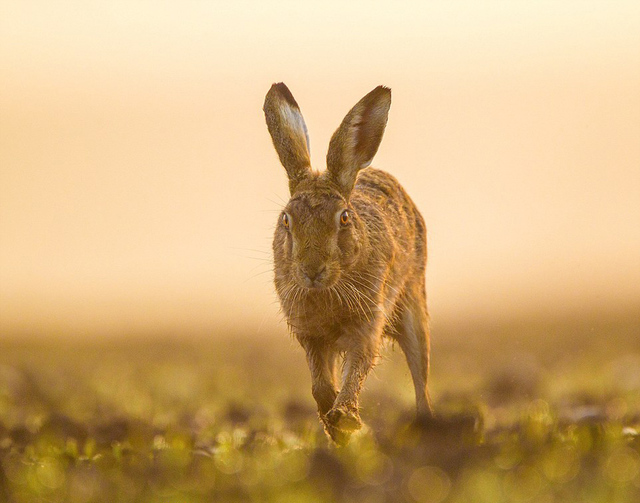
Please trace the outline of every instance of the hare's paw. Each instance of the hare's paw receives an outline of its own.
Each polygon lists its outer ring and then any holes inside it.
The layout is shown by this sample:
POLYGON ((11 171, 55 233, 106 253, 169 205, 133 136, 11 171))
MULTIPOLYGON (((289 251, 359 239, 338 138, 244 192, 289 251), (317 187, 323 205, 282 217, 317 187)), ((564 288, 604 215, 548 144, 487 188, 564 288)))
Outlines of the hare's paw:
POLYGON ((335 427, 331 424, 325 423, 325 431, 329 436, 334 443, 341 447, 345 446, 349 443, 351 436, 351 432, 345 431, 335 427))
POLYGON ((325 415, 328 426, 350 433, 358 430, 363 426, 357 410, 343 406, 335 406, 325 415))

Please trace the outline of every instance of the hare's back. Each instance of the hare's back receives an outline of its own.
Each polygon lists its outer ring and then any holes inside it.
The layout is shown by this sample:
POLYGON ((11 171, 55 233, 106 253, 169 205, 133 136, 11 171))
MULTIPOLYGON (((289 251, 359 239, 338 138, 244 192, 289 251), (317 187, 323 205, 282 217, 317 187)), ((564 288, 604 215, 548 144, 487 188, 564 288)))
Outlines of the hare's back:
POLYGON ((406 246, 406 252, 415 251, 421 262, 426 258, 426 230, 424 221, 417 208, 405 190, 395 177, 384 171, 372 168, 366 168, 359 173, 351 199, 360 216, 370 224, 369 229, 370 237, 377 241, 390 238, 398 244, 406 246))
POLYGON ((400 216, 412 216, 419 215, 417 208, 405 190, 395 177, 384 171, 372 168, 368 168, 361 171, 358 176, 352 196, 352 200, 358 200, 359 206, 363 204, 378 208, 382 210, 391 217, 395 215, 400 216))

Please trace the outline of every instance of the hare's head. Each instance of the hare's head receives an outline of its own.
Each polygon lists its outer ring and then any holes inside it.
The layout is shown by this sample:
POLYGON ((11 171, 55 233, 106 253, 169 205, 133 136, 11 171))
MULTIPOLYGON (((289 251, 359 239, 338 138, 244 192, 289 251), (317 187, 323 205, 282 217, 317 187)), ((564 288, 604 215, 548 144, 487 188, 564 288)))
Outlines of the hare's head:
POLYGON ((313 171, 310 164, 309 143, 307 129, 298 105, 287 87, 281 83, 272 86, 266 96, 264 110, 268 128, 276 150, 289 178, 290 199, 279 217, 274 240, 274 260, 278 268, 300 287, 308 289, 324 289, 332 286, 357 263, 362 254, 365 243, 364 223, 349 202, 359 170, 368 166, 376 153, 384 132, 391 100, 390 89, 380 86, 368 94, 352 108, 331 138, 327 156, 327 169, 322 172, 313 171))

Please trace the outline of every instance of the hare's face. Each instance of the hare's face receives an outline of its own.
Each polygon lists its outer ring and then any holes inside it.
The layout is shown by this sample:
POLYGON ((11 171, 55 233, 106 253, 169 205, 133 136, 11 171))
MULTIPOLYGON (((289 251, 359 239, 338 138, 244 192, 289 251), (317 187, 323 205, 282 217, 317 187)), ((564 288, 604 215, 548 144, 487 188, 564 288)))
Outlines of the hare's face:
POLYGON ((321 290, 330 288, 359 261, 366 240, 363 225, 348 202, 359 171, 370 164, 378 148, 386 125, 391 99, 390 89, 380 85, 365 96, 350 110, 330 140, 327 156, 327 170, 320 174, 311 169, 307 128, 297 103, 288 88, 281 82, 273 85, 265 97, 264 110, 268 129, 281 162, 287 173, 291 198, 280 217, 273 243, 276 287, 288 282, 308 290, 321 290))
POLYGON ((350 269, 357 260, 360 250, 359 238, 360 226, 357 215, 342 196, 336 192, 302 191, 295 193, 281 214, 276 233, 280 233, 283 239, 284 254, 287 258, 290 279, 302 288, 316 290, 329 288, 337 282, 342 274, 350 269))

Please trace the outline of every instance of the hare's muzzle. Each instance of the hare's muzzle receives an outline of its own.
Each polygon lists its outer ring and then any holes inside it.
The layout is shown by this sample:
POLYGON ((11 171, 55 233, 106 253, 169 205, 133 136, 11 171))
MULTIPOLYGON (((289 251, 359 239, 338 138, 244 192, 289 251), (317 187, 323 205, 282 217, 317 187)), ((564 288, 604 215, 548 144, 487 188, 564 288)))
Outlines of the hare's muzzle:
POLYGON ((316 288, 318 289, 326 287, 325 282, 328 275, 327 274, 326 264, 322 264, 317 266, 301 266, 300 269, 301 276, 305 287, 310 288, 316 288))

